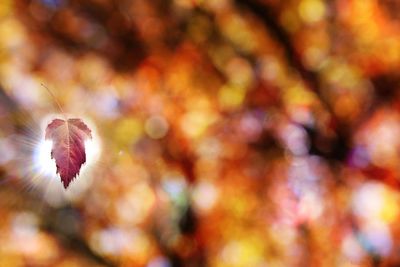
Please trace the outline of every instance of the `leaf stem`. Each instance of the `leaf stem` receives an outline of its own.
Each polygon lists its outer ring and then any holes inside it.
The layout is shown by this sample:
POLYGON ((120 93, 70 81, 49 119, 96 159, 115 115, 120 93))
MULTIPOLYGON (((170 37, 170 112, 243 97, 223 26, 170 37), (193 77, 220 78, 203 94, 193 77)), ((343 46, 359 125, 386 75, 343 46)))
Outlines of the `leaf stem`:
POLYGON ((64 111, 63 110, 61 105, 55 96, 47 86, 42 83, 41 82, 41 86, 45 88, 53 100, 56 104, 58 108, 64 117, 66 120, 67 118, 67 117, 64 111))

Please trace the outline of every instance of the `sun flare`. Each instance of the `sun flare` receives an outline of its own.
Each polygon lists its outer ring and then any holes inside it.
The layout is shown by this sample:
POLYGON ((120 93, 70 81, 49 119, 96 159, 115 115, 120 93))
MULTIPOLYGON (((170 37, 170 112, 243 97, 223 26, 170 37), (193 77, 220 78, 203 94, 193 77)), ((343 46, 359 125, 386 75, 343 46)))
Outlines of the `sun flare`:
MULTIPOLYGON (((51 152, 53 144, 52 140, 44 140, 44 134, 45 128, 55 115, 50 116, 46 116, 42 121, 41 134, 40 133, 41 138, 38 140, 34 146, 33 153, 33 168, 36 174, 44 177, 42 178, 55 178, 59 177, 56 166, 55 160, 51 158, 51 152)), ((94 125, 89 119, 84 119, 90 126, 92 133, 92 138, 85 141, 86 162, 82 166, 79 176, 84 176, 90 168, 99 158, 101 151, 101 145, 94 125)))

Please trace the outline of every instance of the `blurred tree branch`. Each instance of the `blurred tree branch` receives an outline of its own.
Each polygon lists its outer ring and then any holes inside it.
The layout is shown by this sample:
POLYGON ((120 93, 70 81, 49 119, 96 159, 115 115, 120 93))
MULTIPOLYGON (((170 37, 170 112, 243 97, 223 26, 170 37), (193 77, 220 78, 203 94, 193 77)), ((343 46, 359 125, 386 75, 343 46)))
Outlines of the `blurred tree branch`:
POLYGON ((321 92, 319 78, 317 73, 307 69, 302 62, 300 55, 292 44, 289 34, 286 31, 279 23, 277 20, 277 16, 269 8, 266 4, 262 4, 257 1, 253 0, 235 0, 238 6, 242 6, 246 8, 259 18, 270 32, 272 37, 283 47, 287 61, 300 75, 304 81, 309 87, 312 90, 320 97, 321 101, 325 102, 321 95, 321 92))
POLYGON ((16 9, 21 20, 36 38, 36 43, 47 47, 55 44, 65 49, 73 55, 81 55, 87 52, 94 52, 109 60, 115 69, 122 71, 134 68, 146 55, 145 47, 134 24, 129 17, 121 13, 120 1, 79 1, 75 0, 71 1, 66 5, 60 6, 55 8, 44 3, 44 1, 24 0, 20 0, 16 2, 16 9), (45 18, 39 19, 35 13, 25 10, 30 8, 45 18))
POLYGON ((236 4, 244 7, 258 17, 269 31, 274 39, 283 47, 287 61, 291 67, 297 71, 304 82, 315 94, 319 99, 320 102, 330 116, 332 129, 335 131, 336 136, 333 138, 324 136, 319 129, 313 128, 305 127, 308 133, 311 144, 310 153, 325 157, 327 159, 331 159, 337 161, 344 161, 346 158, 351 148, 350 147, 351 134, 348 130, 348 127, 343 127, 342 123, 336 116, 330 105, 323 95, 319 75, 317 73, 306 68, 303 63, 301 57, 292 44, 290 36, 277 20, 277 16, 270 9, 267 4, 262 4, 255 0, 235 0, 236 4), (324 148, 320 147, 321 141, 323 139, 324 148))

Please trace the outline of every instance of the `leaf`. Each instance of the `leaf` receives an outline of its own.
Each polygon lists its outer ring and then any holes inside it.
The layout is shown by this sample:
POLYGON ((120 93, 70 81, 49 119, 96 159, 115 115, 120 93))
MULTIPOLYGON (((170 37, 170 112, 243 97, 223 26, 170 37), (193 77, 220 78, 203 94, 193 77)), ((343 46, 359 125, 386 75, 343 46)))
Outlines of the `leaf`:
POLYGON ((55 160, 58 173, 65 188, 67 188, 72 180, 79 174, 81 167, 86 161, 86 157, 84 141, 89 138, 92 139, 91 130, 79 119, 75 118, 66 120, 58 119, 54 119, 47 127, 45 133, 45 140, 51 139, 53 142, 51 153, 51 158, 55 160))

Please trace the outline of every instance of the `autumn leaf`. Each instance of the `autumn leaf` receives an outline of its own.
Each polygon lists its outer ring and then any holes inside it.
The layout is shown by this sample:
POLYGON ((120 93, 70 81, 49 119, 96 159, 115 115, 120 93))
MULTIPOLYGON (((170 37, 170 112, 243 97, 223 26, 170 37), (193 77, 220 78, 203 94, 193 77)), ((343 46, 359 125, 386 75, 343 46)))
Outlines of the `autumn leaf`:
POLYGON ((45 133, 45 139, 54 141, 51 152, 51 158, 55 160, 58 174, 60 175, 64 188, 67 188, 72 180, 79 174, 81 167, 86 161, 85 145, 84 143, 86 139, 92 138, 91 131, 80 119, 75 118, 66 120, 58 119, 54 119, 47 127, 45 133))

